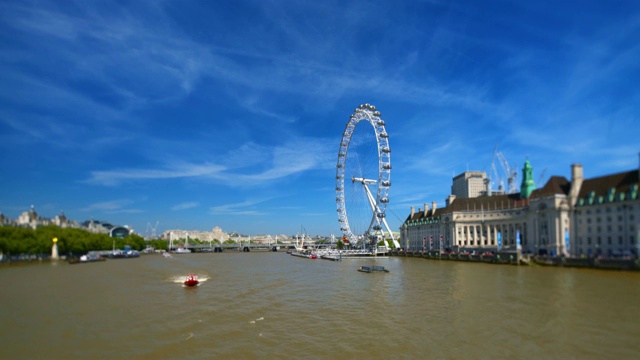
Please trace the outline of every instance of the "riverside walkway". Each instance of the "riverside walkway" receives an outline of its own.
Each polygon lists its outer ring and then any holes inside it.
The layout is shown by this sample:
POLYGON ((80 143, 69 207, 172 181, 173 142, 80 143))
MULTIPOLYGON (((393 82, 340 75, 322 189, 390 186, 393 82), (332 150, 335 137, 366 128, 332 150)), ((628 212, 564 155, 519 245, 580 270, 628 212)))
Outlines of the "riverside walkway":
POLYGON ((415 251, 393 250, 388 254, 391 256, 415 257, 433 260, 455 261, 478 262, 497 264, 524 265, 558 267, 587 268, 613 270, 621 270, 640 271, 640 259, 632 258, 621 258, 587 257, 583 258, 558 256, 537 256, 529 254, 523 254, 517 251, 505 251, 494 253, 487 252, 475 253, 450 253, 438 251, 415 251))

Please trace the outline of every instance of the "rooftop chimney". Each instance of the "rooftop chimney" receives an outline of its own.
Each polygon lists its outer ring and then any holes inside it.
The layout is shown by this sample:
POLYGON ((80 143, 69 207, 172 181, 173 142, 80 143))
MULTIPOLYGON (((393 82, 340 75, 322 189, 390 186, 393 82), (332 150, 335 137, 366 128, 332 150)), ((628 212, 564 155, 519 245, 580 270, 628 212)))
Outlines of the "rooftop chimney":
POLYGON ((411 206, 411 218, 413 218, 415 211, 414 206, 411 206))
POLYGON ((432 213, 435 213, 436 209, 436 203, 434 200, 432 203, 432 213))
POLYGON ((426 217, 428 212, 428 204, 426 203, 425 202, 424 207, 423 217, 426 217))

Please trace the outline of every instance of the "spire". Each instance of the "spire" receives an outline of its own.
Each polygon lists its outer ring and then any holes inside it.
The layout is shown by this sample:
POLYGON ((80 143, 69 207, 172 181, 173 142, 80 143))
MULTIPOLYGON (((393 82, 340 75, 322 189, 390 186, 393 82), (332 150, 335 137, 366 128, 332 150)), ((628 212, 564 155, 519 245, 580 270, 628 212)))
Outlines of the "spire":
POLYGON ((529 161, 527 159, 522 170, 523 175, 523 179, 521 184, 521 188, 520 195, 522 199, 527 199, 535 188, 535 184, 533 178, 533 169, 529 161))

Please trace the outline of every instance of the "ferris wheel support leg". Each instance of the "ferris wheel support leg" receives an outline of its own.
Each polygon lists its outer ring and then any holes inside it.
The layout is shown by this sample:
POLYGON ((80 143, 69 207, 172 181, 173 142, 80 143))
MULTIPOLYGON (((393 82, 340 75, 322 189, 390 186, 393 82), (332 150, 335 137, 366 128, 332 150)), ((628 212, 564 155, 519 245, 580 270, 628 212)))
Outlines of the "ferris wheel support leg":
POLYGON ((375 212, 377 210, 376 201, 368 186, 367 185, 368 182, 371 182, 371 180, 363 179, 357 179, 353 178, 352 181, 357 181, 361 182, 365 190, 369 204, 371 208, 371 210, 375 212))

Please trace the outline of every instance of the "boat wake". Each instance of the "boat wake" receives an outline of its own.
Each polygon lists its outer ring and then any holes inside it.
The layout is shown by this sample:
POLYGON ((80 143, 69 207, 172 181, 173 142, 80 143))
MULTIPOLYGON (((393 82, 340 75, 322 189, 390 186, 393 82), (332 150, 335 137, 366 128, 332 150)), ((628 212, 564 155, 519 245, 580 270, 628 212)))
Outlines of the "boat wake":
MULTIPOLYGON (((183 284, 185 280, 185 276, 183 275, 179 276, 174 276, 168 279, 168 282, 179 283, 183 284)), ((200 283, 204 282, 210 279, 210 277, 202 276, 198 275, 198 279, 200 283)))

